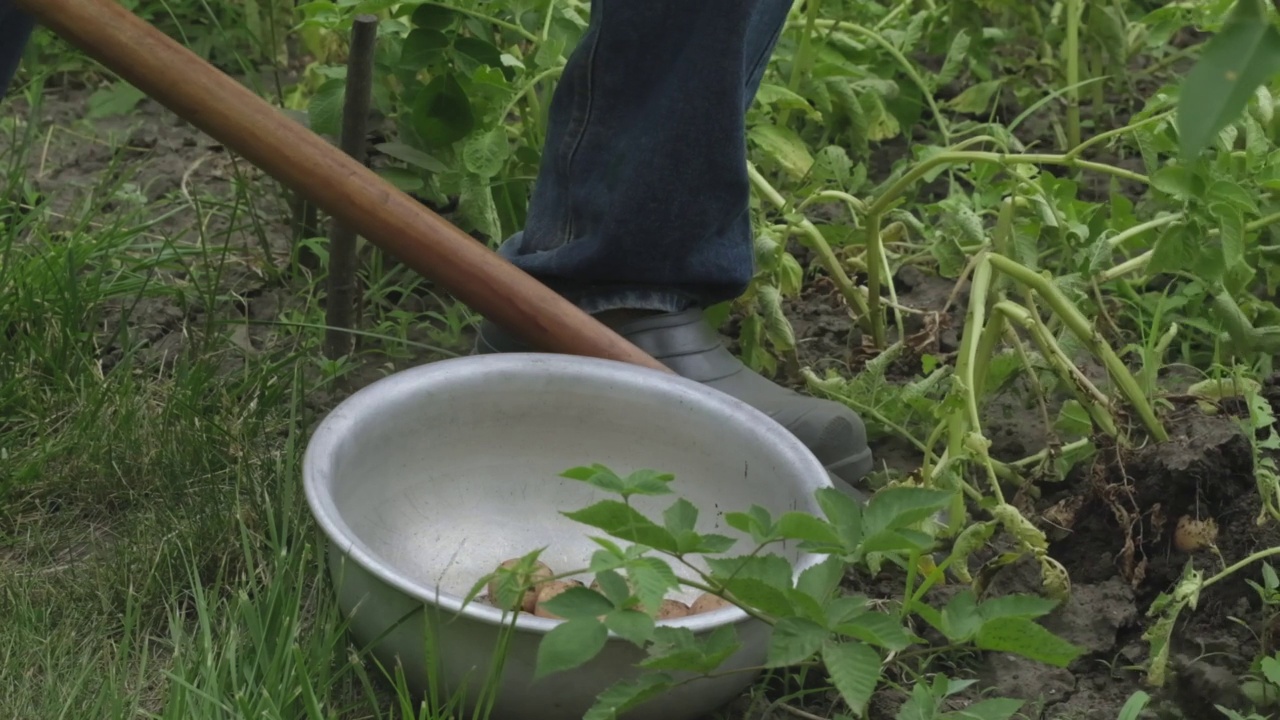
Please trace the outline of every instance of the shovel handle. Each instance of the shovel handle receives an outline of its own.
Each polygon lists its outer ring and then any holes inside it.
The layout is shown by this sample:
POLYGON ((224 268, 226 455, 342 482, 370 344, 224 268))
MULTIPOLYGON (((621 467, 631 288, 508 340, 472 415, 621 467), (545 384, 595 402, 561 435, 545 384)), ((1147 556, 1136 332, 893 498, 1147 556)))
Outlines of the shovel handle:
POLYGON ((196 127, 416 271, 444 287, 469 306, 543 351, 611 359, 667 372, 665 366, 533 278, 274 107, 112 0, 16 0, 16 4, 45 26, 196 127))

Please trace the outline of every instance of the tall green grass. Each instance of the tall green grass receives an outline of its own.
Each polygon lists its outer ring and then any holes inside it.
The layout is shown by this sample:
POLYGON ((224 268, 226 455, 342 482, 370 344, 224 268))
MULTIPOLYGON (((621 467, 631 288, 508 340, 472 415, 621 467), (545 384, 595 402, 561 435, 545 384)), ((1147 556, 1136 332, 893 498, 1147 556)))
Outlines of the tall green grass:
MULTIPOLYGON (((9 135, 0 146, 0 449, 0 708, 0 718, 383 718, 417 704, 351 648, 326 575, 319 537, 301 498, 299 456, 317 412, 304 400, 325 381, 311 372, 317 331, 284 326, 262 355, 235 366, 224 361, 239 351, 228 341, 235 292, 223 271, 234 248, 231 235, 250 233, 249 183, 233 183, 233 197, 180 207, 116 203, 123 184, 142 181, 148 168, 117 163, 88 189, 46 187, 40 197, 25 172, 41 112, 36 101, 25 122, 8 122, 9 135), (177 354, 159 361, 133 316, 149 303, 168 303, 182 312, 171 332, 183 335, 177 354), (165 234, 155 218, 175 211, 191 214, 191 227, 224 226, 222 233, 165 234), (225 213, 221 223, 209 223, 206 213, 225 213)), ((38 100, 38 80, 27 97, 38 100)))

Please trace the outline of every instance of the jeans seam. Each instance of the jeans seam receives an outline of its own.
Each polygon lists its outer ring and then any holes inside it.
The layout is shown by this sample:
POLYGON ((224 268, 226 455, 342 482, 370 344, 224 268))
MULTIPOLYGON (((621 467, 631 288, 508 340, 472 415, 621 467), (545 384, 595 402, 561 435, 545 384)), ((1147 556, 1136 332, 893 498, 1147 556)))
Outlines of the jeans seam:
MULTIPOLYGON (((572 141, 565 156, 566 187, 573 187, 574 159, 585 138, 593 111, 593 103, 592 82, 596 58, 603 26, 603 3, 593 3, 592 14, 601 19, 591 39, 591 45, 584 64, 583 81, 585 88, 585 109, 580 114, 581 119, 576 123, 577 126, 572 134, 572 141)), ((564 201, 564 222, 556 248, 565 245, 572 239, 574 232, 574 219, 572 209, 572 194, 566 191, 564 201)))
POLYGON ((756 74, 762 63, 767 63, 772 56, 774 47, 785 30, 785 21, 779 25, 777 30, 770 42, 765 44, 759 54, 750 67, 745 77, 748 81, 756 74))

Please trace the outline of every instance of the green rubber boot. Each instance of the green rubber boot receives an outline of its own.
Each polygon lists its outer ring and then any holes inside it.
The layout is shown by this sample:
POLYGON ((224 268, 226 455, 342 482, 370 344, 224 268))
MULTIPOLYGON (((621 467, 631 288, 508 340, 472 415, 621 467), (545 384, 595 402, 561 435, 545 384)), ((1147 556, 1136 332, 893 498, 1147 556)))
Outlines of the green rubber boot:
MULTIPOLYGON (((707 385, 742 401, 763 412, 795 435, 824 465, 840 489, 860 499, 866 496, 855 488, 873 467, 873 457, 867 441, 865 424, 857 414, 842 404, 806 396, 778 385, 751 370, 725 348, 718 334, 705 320, 701 310, 696 309, 677 313, 665 313, 617 323, 607 323, 616 332, 663 363, 678 375, 707 385)), ((491 322, 483 321, 474 354, 530 351, 529 346, 491 322)))

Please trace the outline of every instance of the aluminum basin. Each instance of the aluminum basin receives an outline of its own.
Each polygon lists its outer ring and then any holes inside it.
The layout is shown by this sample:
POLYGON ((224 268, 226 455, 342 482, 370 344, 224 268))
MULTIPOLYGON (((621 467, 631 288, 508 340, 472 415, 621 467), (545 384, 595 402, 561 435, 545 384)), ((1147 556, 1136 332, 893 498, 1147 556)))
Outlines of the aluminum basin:
MULTIPOLYGON (((745 537, 723 523, 723 514, 759 504, 776 514, 793 509, 819 513, 813 491, 832 485, 819 461, 785 429, 750 406, 695 382, 619 362, 552 354, 508 354, 467 357, 425 365, 384 378, 349 397, 321 423, 306 449, 303 472, 307 502, 329 542, 328 563, 353 639, 389 668, 399 662, 413 691, 451 697, 461 691, 472 703, 489 674, 503 629, 501 611, 479 603, 461 607, 471 585, 502 561, 545 546, 544 560, 560 573, 585 566, 597 547, 587 536, 600 533, 560 515, 611 496, 559 475, 574 466, 602 463, 623 474, 646 467, 675 474, 674 496, 632 499, 638 509, 661 522, 661 511, 681 495, 701 509, 699 531, 745 537)), ((537 643, 558 621, 523 614, 510 634, 492 717, 498 720, 579 720, 600 692, 618 680, 634 676, 643 652, 613 636, 597 659, 576 670, 533 681, 537 643)), ((756 678, 746 671, 684 685, 625 716, 639 720, 695 720, 730 701, 756 678)), ((769 628, 734 607, 669 622, 701 634, 734 623, 744 646, 724 668, 757 667, 765 658, 769 628)), ((823 559, 782 546, 799 570, 823 559)), ((745 538, 730 554, 749 551, 745 538)))

